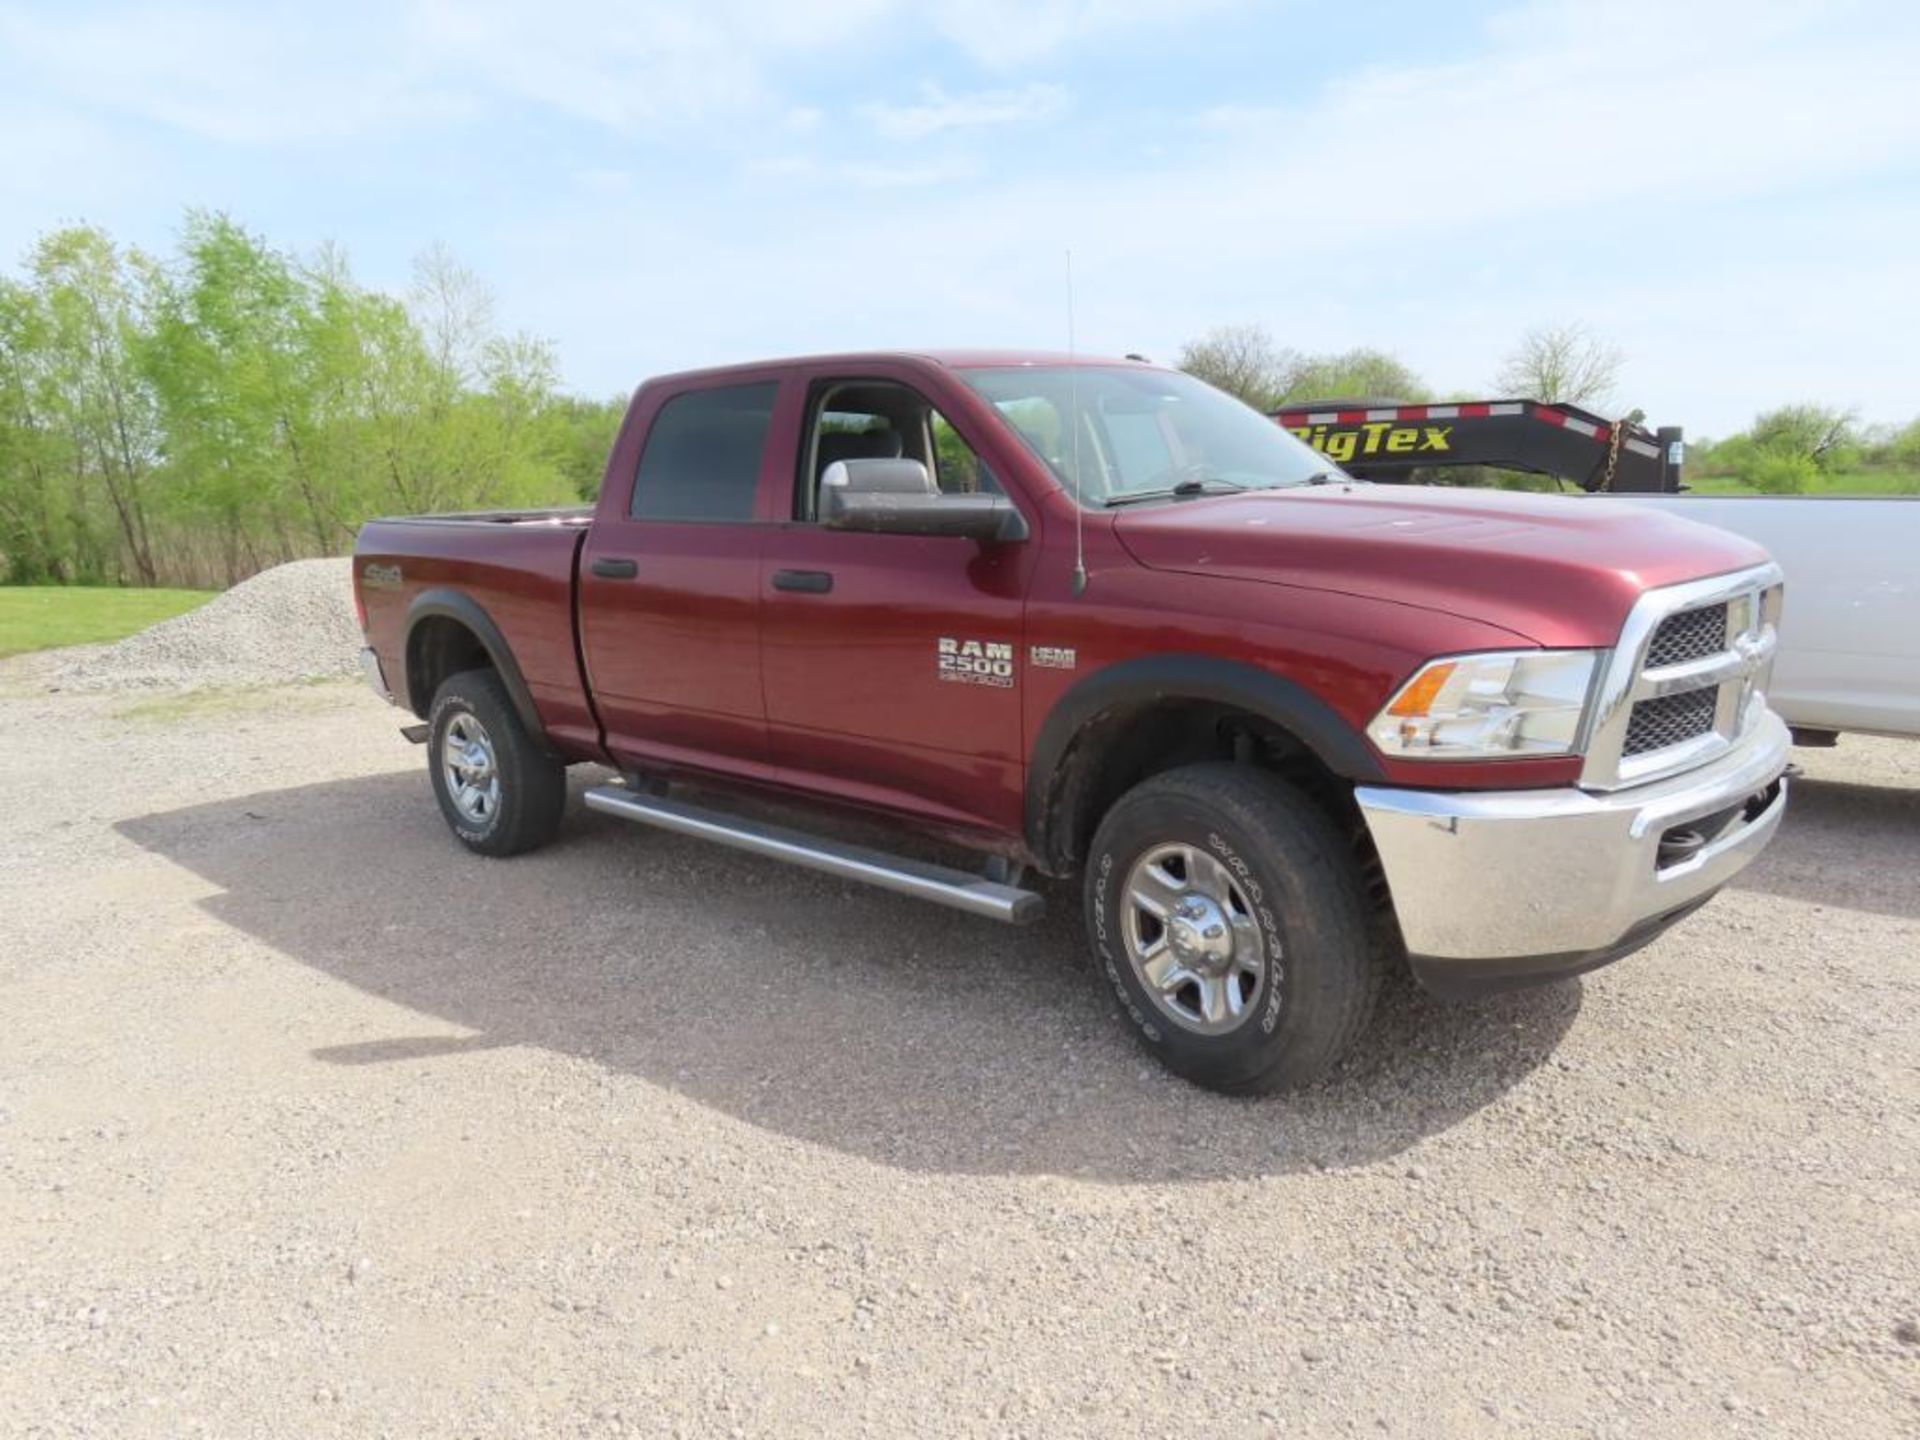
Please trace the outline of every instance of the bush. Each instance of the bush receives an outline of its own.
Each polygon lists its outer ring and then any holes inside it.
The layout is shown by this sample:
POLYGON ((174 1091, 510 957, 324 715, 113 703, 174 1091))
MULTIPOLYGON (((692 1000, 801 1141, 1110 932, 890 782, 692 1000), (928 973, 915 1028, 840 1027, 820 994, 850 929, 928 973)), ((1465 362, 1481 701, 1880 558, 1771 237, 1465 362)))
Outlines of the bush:
POLYGON ((1857 462, 1859 444, 1852 412, 1811 404, 1782 406, 1757 416, 1750 433, 1754 443, 1765 451, 1791 453, 1814 461, 1821 470, 1842 470, 1857 462))
POLYGON ((1751 437, 1742 432, 1717 442, 1688 445, 1685 464, 1686 478, 1725 477, 1739 475, 1753 463, 1757 449, 1751 437))
POLYGON ((1884 447, 1884 458, 1882 462, 1904 467, 1920 467, 1920 419, 1916 419, 1894 434, 1884 447))
POLYGON ((1804 493, 1817 487, 1822 471, 1813 457, 1795 450, 1756 447, 1746 457, 1737 475, 1743 483, 1764 494, 1779 495, 1804 493))

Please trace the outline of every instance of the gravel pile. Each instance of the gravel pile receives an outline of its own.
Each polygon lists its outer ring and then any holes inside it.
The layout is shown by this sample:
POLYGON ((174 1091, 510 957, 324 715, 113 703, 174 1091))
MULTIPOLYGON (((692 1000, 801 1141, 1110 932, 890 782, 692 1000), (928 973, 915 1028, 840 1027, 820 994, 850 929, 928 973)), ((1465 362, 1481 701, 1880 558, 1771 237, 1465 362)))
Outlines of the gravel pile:
POLYGON ((47 680, 51 688, 88 691, 133 688, 187 688, 259 685, 347 675, 355 670, 362 640, 352 604, 349 558, 300 560, 277 566, 242 582, 195 611, 155 625, 115 644, 78 650, 53 659, 47 680))

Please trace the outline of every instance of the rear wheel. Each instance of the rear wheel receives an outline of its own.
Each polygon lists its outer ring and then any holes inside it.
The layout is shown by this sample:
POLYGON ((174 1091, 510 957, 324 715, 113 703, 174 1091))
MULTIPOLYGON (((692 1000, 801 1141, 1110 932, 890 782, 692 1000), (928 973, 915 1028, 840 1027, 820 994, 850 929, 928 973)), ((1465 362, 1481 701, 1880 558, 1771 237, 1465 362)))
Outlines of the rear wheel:
POLYGON ((1323 1074, 1352 1047, 1372 1010, 1382 972, 1366 890, 1350 847, 1330 817, 1298 790, 1269 773, 1243 765, 1204 763, 1152 777, 1124 795, 1103 818, 1090 852, 1086 878, 1088 926, 1101 977, 1113 989, 1139 1040, 1175 1072, 1208 1087, 1235 1093, 1299 1086, 1323 1074))
POLYGON ((435 794, 448 825, 463 844, 480 854, 509 857, 551 841, 560 824, 566 799, 565 766, 542 749, 527 732, 494 670, 465 671, 448 678, 439 688, 429 712, 429 770, 435 794))

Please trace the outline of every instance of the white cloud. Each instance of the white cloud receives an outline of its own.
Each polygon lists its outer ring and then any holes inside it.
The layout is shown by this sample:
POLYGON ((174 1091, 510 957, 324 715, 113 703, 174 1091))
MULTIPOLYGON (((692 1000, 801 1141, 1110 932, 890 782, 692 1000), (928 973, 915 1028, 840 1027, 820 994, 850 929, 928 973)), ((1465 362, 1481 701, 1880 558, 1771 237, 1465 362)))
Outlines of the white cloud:
POLYGON ((632 189, 634 177, 631 171, 613 167, 585 166, 576 169, 571 173, 574 183, 586 190, 607 195, 623 195, 632 189))
MULTIPOLYGON (((873 194, 854 212, 831 186, 766 204, 783 219, 778 244, 759 243, 761 213, 739 210, 696 237, 648 229, 660 263, 692 244, 711 283, 688 286, 689 295, 730 294, 724 315, 703 301, 682 319, 671 296, 638 297, 628 324, 585 306, 580 330, 607 323, 622 342, 602 363, 665 366, 742 354, 894 343, 1059 344, 1060 250, 1074 247, 1085 344, 1165 355, 1216 320, 1254 319, 1308 349, 1374 344, 1404 353, 1438 385, 1483 386, 1518 333, 1546 316, 1582 316, 1629 351, 1625 398, 1695 430, 1724 431, 1766 403, 1801 394, 1834 398, 1891 419, 1915 406, 1885 337, 1920 330, 1920 287, 1907 260, 1915 201, 1900 219, 1782 235, 1780 215, 1836 203, 1835 189, 1909 175, 1920 123, 1903 57, 1914 52, 1920 12, 1885 13, 1878 25, 1808 7, 1755 22, 1744 6, 1610 6, 1541 0, 1509 11, 1476 52, 1457 62, 1368 69, 1284 106, 1216 113, 1184 135, 1166 130, 1167 155, 1037 174, 1022 166, 1017 144, 981 150, 988 164, 974 180, 873 194), (1630 58, 1594 37, 1659 34, 1630 58), (634 353, 644 317, 660 353, 634 353)), ((590 254, 605 244, 611 274, 631 267, 633 253, 614 231, 560 231, 527 243, 572 257, 566 288, 592 284, 590 254)))
POLYGON ((906 189, 946 185, 975 178, 982 170, 979 162, 961 158, 914 164, 883 164, 855 162, 838 167, 837 173, 852 184, 868 189, 906 189))
POLYGON ((1137 64, 1157 25, 1203 26, 1204 43, 1276 45, 1270 18, 1119 0, 978 0, 909 7, 901 0, 704 0, 700 6, 557 0, 532 13, 489 0, 227 13, 167 0, 145 8, 23 10, 0 3, 0 120, 19 143, 0 156, 0 233, 57 222, 108 197, 140 195, 152 246, 188 202, 228 204, 284 241, 280 219, 259 209, 273 171, 297 173, 310 232, 335 233, 400 274, 405 253, 447 224, 522 325, 557 338, 575 384, 600 393, 646 369, 748 354, 869 344, 1060 343, 1060 250, 1074 246, 1085 345, 1162 354, 1217 320, 1255 320, 1309 349, 1372 343, 1402 352, 1439 385, 1480 385, 1522 328, 1548 316, 1583 317, 1629 351, 1627 398, 1698 429, 1723 430, 1765 403, 1804 393, 1893 418, 1914 409, 1901 338, 1920 329, 1920 286, 1907 253, 1920 218, 1920 119, 1906 58, 1920 51, 1920 6, 1518 0, 1481 30, 1455 33, 1446 59, 1346 69, 1321 85, 1275 77, 1272 103, 1226 105, 1180 124, 1164 106, 1206 91, 1203 79, 1171 76, 1136 114, 1096 79, 1123 39, 1137 64), (461 155, 472 134, 560 136, 549 182, 526 154, 461 155), (1046 120, 1089 138, 1065 165, 1026 142, 1046 120), (376 189, 363 188, 357 159, 423 136, 376 189), (117 122, 127 114, 214 138, 212 146, 117 122), (414 166, 433 168, 434 199, 413 206, 414 166), (945 55, 922 53, 928 26, 949 37, 945 55), (898 88, 922 74, 942 85, 919 95, 898 88), (328 168, 307 187, 307 157, 328 168))
POLYGON ((984 66, 1005 70, 1047 59, 1060 58, 1078 44, 1088 43, 1099 35, 1157 23, 1190 26, 1210 11, 1228 8, 1237 0, 1182 0, 1172 5, 1163 0, 941 0, 932 7, 937 29, 984 66))
POLYGON ((1016 89, 998 89, 951 95, 935 83, 923 85, 920 100, 913 104, 872 104, 861 107, 860 112, 884 137, 897 140, 918 140, 946 131, 1042 122, 1058 117, 1067 107, 1068 93, 1063 85, 1036 82, 1016 89))
MULTIPOLYGON (((983 64, 1005 67, 1063 55, 1094 35, 1173 21, 1164 5, 1132 0, 948 0, 930 10, 906 0, 735 0, 547 0, 536 6, 509 0, 344 0, 327 6, 221 5, 211 0, 163 0, 157 4, 47 9, 0 3, 0 51, 67 96, 227 143, 260 145, 398 130, 468 116, 504 99, 579 117, 621 135, 753 115, 800 132, 820 124, 819 106, 781 102, 815 57, 831 57, 837 72, 858 76, 858 58, 877 44, 927 27, 983 64)), ((879 109, 885 123, 909 138, 946 128, 1052 115, 1064 97, 1052 86, 1036 85, 879 109)))
MULTIPOLYGON (((525 103, 574 116, 619 134, 715 120, 776 106, 780 87, 767 77, 784 62, 845 44, 845 37, 882 20, 898 0, 811 0, 803 7, 777 0, 705 0, 699 5, 591 0, 550 0, 537 7, 500 0, 352 0, 322 8, 275 5, 253 9, 176 0, 158 5, 40 11, 0 5, 0 52, 67 97, 226 143, 262 146, 363 134, 391 136, 420 125, 470 117, 501 103, 525 103)), ((818 119, 805 106, 776 112, 797 130, 818 119)))
POLYGON ((381 34, 353 34, 319 11, 229 11, 193 5, 106 11, 35 12, 16 7, 0 8, 0 50, 45 86, 111 113, 131 114, 216 140, 251 145, 340 137, 459 117, 467 109, 458 92, 442 85, 381 34))
POLYGON ((1912 155, 1920 144, 1920 107, 1912 103, 1910 55, 1920 35, 1911 10, 1894 20, 1905 39, 1817 6, 1776 7, 1762 25, 1746 3, 1678 6, 1646 0, 1602 6, 1554 0, 1520 7, 1491 28, 1493 46, 1456 63, 1362 71, 1301 106, 1213 111, 1202 117, 1225 154, 1195 178, 1215 184, 1223 166, 1263 181, 1244 209, 1251 216, 1312 206, 1321 233, 1377 226, 1481 225, 1505 217, 1551 225, 1567 215, 1646 203, 1649 229, 1658 228, 1660 206, 1783 188, 1786 183, 1874 170, 1912 155), (1596 35, 1658 34, 1625 65, 1617 46, 1595 44, 1596 35))

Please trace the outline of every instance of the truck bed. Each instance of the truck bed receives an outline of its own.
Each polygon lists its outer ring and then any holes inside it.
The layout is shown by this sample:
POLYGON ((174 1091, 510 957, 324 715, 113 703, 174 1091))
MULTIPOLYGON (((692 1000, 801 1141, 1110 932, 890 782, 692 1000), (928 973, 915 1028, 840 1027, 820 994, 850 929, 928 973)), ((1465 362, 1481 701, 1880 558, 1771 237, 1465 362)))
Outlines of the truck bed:
MULTIPOLYGON (((506 510, 391 518, 369 522, 361 534, 355 555, 356 585, 365 605, 367 635, 394 687, 406 685, 405 639, 412 614, 475 607, 496 627, 551 737, 585 755, 598 754, 601 738, 581 676, 574 632, 576 566, 592 515, 590 507, 506 510)), ((399 697, 421 710, 431 697, 399 697)))

